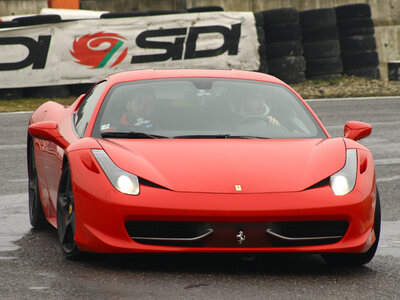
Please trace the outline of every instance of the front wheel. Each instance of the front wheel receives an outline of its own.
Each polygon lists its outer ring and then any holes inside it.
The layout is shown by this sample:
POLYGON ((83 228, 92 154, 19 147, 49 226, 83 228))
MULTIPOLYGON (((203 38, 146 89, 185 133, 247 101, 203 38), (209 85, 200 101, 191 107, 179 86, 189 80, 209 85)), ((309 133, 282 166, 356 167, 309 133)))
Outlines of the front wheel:
POLYGON ((29 137, 28 142, 28 184, 29 206, 29 214, 30 222, 33 228, 40 230, 48 228, 49 224, 46 219, 43 209, 40 196, 39 189, 39 185, 34 150, 34 146, 33 139, 29 137))
POLYGON ((366 264, 370 262, 374 256, 379 242, 381 222, 381 217, 380 198, 377 190, 376 201, 375 213, 374 220, 374 228, 376 239, 370 249, 363 253, 329 253, 321 254, 326 263, 334 265, 355 266, 360 266, 366 264))
POLYGON ((74 241, 75 231, 75 214, 74 199, 72 187, 71 176, 70 172, 69 165, 66 165, 63 171, 61 176, 58 195, 57 200, 57 228, 59 240, 63 253, 65 257, 71 260, 75 260, 80 259, 81 253, 74 241))

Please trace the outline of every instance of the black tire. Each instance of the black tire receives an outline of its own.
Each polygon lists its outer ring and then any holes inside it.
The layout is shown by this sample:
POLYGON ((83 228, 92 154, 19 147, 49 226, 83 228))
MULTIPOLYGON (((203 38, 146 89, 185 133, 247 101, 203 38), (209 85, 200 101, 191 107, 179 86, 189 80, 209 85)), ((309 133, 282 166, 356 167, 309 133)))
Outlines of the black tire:
POLYGON ((269 43, 283 41, 301 40, 302 35, 301 26, 298 24, 282 24, 278 25, 272 25, 265 27, 266 42, 269 43))
POLYGON ((288 56, 301 56, 303 53, 303 46, 301 42, 302 41, 295 40, 297 41, 289 41, 270 43, 266 44, 266 49, 267 59, 288 56))
POLYGON ((310 76, 318 75, 333 74, 337 74, 342 73, 343 69, 342 61, 341 61, 340 57, 332 57, 330 58, 324 58, 307 60, 307 64, 306 71, 307 78, 310 76))
POLYGON ((263 73, 268 73, 267 57, 266 54, 265 44, 260 43, 258 50, 259 54, 260 66, 258 71, 262 72, 263 73))
POLYGON ((49 14, 47 15, 39 15, 22 17, 18 17, 13 19, 13 21, 17 21, 20 26, 25 26, 36 25, 54 23, 58 23, 62 21, 60 15, 53 14, 49 14))
POLYGON ((381 215, 380 200, 378 191, 377 190, 374 224, 374 228, 376 239, 370 249, 363 253, 329 253, 321 254, 326 263, 334 265, 355 266, 361 266, 370 262, 374 256, 376 252, 379 241, 380 236, 381 222, 381 215))
POLYGON ((288 84, 293 84, 303 82, 306 80, 306 76, 305 76, 304 72, 300 72, 296 73, 290 73, 278 74, 274 74, 272 75, 278 78, 288 84))
POLYGON ((366 68, 354 69, 344 70, 344 72, 343 73, 347 75, 352 76, 362 77, 374 79, 380 79, 380 72, 379 68, 373 67, 371 68, 366 68))
POLYGON ((340 40, 341 50, 343 54, 355 52, 373 51, 376 50, 376 40, 374 36, 372 35, 355 35, 357 36, 344 37, 340 40))
POLYGON ((375 28, 373 27, 364 27, 360 28, 354 28, 344 29, 339 31, 341 36, 342 37, 346 37, 358 35, 374 35, 375 31, 375 28))
POLYGON ((258 70, 254 70, 256 71, 267 74, 269 73, 268 67, 266 62, 264 63, 265 62, 260 62, 260 66, 258 70))
MULTIPOLYGON (((265 35, 264 28, 261 26, 257 25, 256 27, 259 46, 258 50, 260 58, 260 66, 258 70, 257 71, 264 73, 268 73, 267 58, 267 52, 266 48, 265 35)), ((258 14, 257 13, 253 15, 255 15, 256 23, 256 25, 258 21, 262 23, 263 21, 262 17, 258 14)))
POLYGON ((99 17, 102 18, 108 19, 111 18, 118 18, 131 17, 148 16, 148 14, 147 12, 139 11, 133 11, 131 12, 116 12, 104 13, 99 17))
POLYGON ((298 24, 299 22, 299 13, 297 9, 293 8, 278 8, 280 9, 275 9, 263 11, 259 12, 262 13, 264 17, 264 24, 267 25, 288 24, 298 24))
POLYGON ((262 14, 260 13, 254 13, 255 22, 257 27, 261 27, 263 30, 264 32, 264 19, 262 14))
POLYGON ((277 58, 267 60, 268 68, 269 72, 272 74, 279 74, 304 72, 306 64, 303 56, 289 56, 285 57, 277 58))
POLYGON ((371 16, 371 9, 369 4, 366 4, 362 3, 360 4, 352 4, 339 6, 335 7, 336 10, 336 14, 338 22, 342 20, 345 20, 359 18, 370 18, 371 16))
POLYGON ((28 169, 28 185, 29 207, 29 216, 32 227, 38 230, 41 230, 49 228, 49 224, 45 216, 42 205, 39 190, 38 176, 37 172, 35 159, 33 137, 28 136, 28 147, 27 151, 28 169))
POLYGON ((76 260, 81 257, 82 253, 78 248, 74 240, 75 232, 75 210, 74 199, 71 180, 71 176, 69 167, 68 162, 64 167, 61 177, 59 187, 57 199, 57 228, 58 236, 62 251, 65 257, 70 260, 76 260))
POLYGON ((339 39, 340 35, 338 29, 336 25, 333 25, 329 26, 324 26, 308 28, 304 28, 302 31, 302 38, 304 42, 320 41, 325 40, 332 40, 339 39))
POLYGON ((224 9, 220 6, 201 6, 199 7, 194 7, 186 9, 187 12, 211 12, 220 11, 224 11, 224 9))
POLYGON ((400 63, 396 61, 392 62, 389 62, 388 65, 388 77, 389 81, 400 81, 400 63))
POLYGON ((369 68, 373 68, 378 66, 379 65, 379 61, 378 54, 376 51, 369 51, 367 52, 358 52, 347 54, 343 54, 342 56, 343 66, 345 70, 352 69, 369 68))
POLYGON ((70 97, 70 94, 68 89, 67 86, 59 85, 61 86, 50 86, 36 87, 28 88, 24 89, 24 95, 28 97, 39 98, 66 98, 70 97))
POLYGON ((304 54, 303 54, 306 59, 326 58, 329 57, 336 57, 340 56, 340 44, 338 40, 324 40, 326 41, 321 41, 306 43, 303 44, 304 54))
POLYGON ((359 19, 355 19, 345 20, 337 24, 339 31, 344 30, 346 30, 356 28, 370 28, 374 27, 374 24, 372 19, 370 18, 357 18, 359 19))
POLYGON ((336 13, 334 8, 325 8, 321 9, 316 9, 301 11, 299 13, 300 19, 300 23, 303 28, 316 27, 323 26, 336 25, 336 13))

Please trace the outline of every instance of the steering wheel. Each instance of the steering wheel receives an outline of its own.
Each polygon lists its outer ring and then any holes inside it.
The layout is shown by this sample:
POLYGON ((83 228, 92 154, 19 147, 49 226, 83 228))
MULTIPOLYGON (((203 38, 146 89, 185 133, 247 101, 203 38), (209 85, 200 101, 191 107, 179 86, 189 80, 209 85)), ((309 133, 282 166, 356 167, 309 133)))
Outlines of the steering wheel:
POLYGON ((239 125, 242 125, 256 123, 260 123, 260 121, 266 124, 267 125, 271 125, 267 118, 263 117, 253 116, 249 116, 251 117, 246 117, 242 119, 239 121, 239 125))

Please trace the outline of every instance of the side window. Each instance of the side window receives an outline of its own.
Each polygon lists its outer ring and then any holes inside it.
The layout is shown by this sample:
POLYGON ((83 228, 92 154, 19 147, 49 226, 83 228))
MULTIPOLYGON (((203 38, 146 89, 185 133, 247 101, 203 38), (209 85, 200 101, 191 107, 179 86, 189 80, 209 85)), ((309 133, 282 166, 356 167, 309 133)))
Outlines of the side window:
POLYGON ((104 81, 96 85, 88 94, 82 102, 77 112, 75 122, 76 129, 79 136, 83 136, 85 132, 88 123, 92 115, 94 109, 98 101, 100 96, 104 89, 107 83, 108 82, 104 81))

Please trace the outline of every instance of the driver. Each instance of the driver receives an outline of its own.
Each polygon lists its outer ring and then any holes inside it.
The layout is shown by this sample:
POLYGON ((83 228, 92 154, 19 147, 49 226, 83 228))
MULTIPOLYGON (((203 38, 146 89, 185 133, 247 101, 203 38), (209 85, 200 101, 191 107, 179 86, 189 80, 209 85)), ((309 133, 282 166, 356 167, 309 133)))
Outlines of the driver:
POLYGON ((154 117, 153 108, 155 100, 155 96, 153 90, 148 88, 144 89, 144 88, 135 92, 131 98, 126 102, 126 112, 122 116, 120 120, 120 124, 127 126, 131 126, 147 128, 153 128, 153 123, 154 117))
POLYGON ((264 99, 259 95, 254 94, 243 100, 233 100, 231 103, 231 110, 236 114, 240 116, 242 120, 251 118, 264 119, 268 124, 275 125, 280 125, 280 123, 277 119, 270 115, 269 116, 270 110, 264 99))

